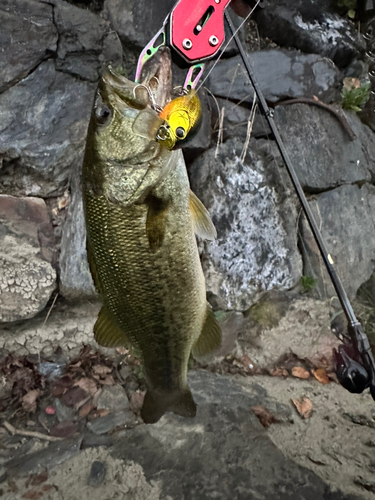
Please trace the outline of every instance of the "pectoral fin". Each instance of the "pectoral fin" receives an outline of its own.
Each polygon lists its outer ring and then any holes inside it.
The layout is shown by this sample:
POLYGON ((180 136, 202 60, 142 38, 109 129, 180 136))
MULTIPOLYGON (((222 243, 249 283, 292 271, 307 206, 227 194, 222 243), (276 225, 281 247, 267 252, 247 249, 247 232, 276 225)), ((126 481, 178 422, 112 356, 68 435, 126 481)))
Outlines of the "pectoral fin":
POLYGON ((100 311, 96 322, 94 326, 94 331, 95 339, 101 346, 108 347, 115 347, 129 345, 129 342, 124 332, 121 330, 110 316, 105 306, 103 306, 100 311))
POLYGON ((190 191, 190 197, 189 199, 190 209, 193 219, 194 225, 194 229, 196 234, 203 239, 212 240, 216 239, 217 233, 215 227, 212 222, 209 214, 207 210, 202 203, 192 191, 190 191))
POLYGON ((207 306, 206 312, 206 316, 202 331, 199 337, 193 346, 192 351, 194 357, 198 358, 206 355, 220 347, 222 339, 221 329, 216 319, 214 314, 211 309, 207 306))
POLYGON ((167 216, 168 204, 158 198, 151 196, 147 198, 146 202, 148 205, 148 209, 146 223, 146 231, 151 251, 156 252, 161 246, 163 242, 164 238, 167 219, 166 216, 167 216))

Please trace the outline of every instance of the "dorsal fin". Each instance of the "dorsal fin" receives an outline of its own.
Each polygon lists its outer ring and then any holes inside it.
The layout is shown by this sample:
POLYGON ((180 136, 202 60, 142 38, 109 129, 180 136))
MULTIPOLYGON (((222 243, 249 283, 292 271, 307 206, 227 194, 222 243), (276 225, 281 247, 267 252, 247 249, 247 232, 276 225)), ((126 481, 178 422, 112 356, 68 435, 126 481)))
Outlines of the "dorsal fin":
POLYGON ((102 307, 99 313, 98 318, 94 326, 94 331, 95 339, 101 346, 108 347, 128 346, 129 342, 125 334, 110 316, 109 312, 105 306, 102 307))
POLYGON ((205 321, 203 326, 202 331, 199 337, 193 346, 192 351, 194 357, 202 357, 219 348, 221 344, 222 338, 221 330, 219 325, 216 319, 214 314, 209 306, 207 306, 206 313, 205 321))
POLYGON ((202 203, 192 191, 190 191, 189 203, 190 207, 190 211, 192 215, 194 224, 194 228, 195 232, 200 238, 210 240, 214 240, 217 235, 215 227, 212 222, 209 214, 207 210, 202 203))

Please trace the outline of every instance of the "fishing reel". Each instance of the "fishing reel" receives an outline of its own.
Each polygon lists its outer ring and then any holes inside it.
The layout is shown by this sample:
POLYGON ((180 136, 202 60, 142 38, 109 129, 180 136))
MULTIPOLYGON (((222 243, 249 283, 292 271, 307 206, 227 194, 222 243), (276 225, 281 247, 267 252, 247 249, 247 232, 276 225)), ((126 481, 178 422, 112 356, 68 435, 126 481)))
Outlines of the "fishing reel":
POLYGON ((333 359, 334 369, 339 382, 345 389, 352 393, 361 394, 365 389, 369 388, 372 397, 375 401, 375 374, 374 361, 368 340, 360 324, 353 327, 353 336, 340 335, 340 340, 343 340, 343 344, 339 345, 338 350, 333 349, 333 359))

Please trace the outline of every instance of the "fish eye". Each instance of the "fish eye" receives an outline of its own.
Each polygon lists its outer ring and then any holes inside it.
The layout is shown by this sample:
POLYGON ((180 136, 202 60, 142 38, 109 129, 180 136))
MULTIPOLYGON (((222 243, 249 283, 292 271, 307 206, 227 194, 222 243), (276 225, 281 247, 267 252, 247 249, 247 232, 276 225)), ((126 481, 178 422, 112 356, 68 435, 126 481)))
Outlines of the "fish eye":
POLYGON ((101 105, 103 106, 98 106, 95 111, 96 118, 98 122, 98 123, 103 124, 107 123, 107 122, 112 115, 112 113, 111 109, 107 106, 105 105, 101 105))
POLYGON ((179 139, 183 139, 185 137, 186 133, 184 128, 180 126, 178 127, 177 127, 176 131, 176 135, 179 139))

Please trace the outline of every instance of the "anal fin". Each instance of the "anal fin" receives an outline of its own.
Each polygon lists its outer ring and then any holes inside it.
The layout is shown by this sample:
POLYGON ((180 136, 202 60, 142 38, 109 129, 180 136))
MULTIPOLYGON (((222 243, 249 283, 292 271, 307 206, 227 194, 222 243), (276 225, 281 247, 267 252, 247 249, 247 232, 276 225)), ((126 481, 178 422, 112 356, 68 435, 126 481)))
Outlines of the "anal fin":
POLYGON ((202 331, 199 337, 193 346, 192 351, 194 357, 198 358, 206 355, 215 350, 219 348, 221 344, 222 338, 221 330, 219 325, 212 310, 207 305, 205 321, 203 325, 202 331))
POLYGON ((103 305, 99 313, 98 318, 94 326, 94 331, 95 339, 101 346, 108 347, 112 347, 125 346, 130 344, 125 334, 110 316, 108 311, 106 307, 103 305))
POLYGON ((196 234, 203 239, 212 240, 216 238, 217 234, 215 226, 213 224, 208 211, 203 204, 191 190, 189 200, 190 211, 192 215, 194 224, 194 229, 196 234))

